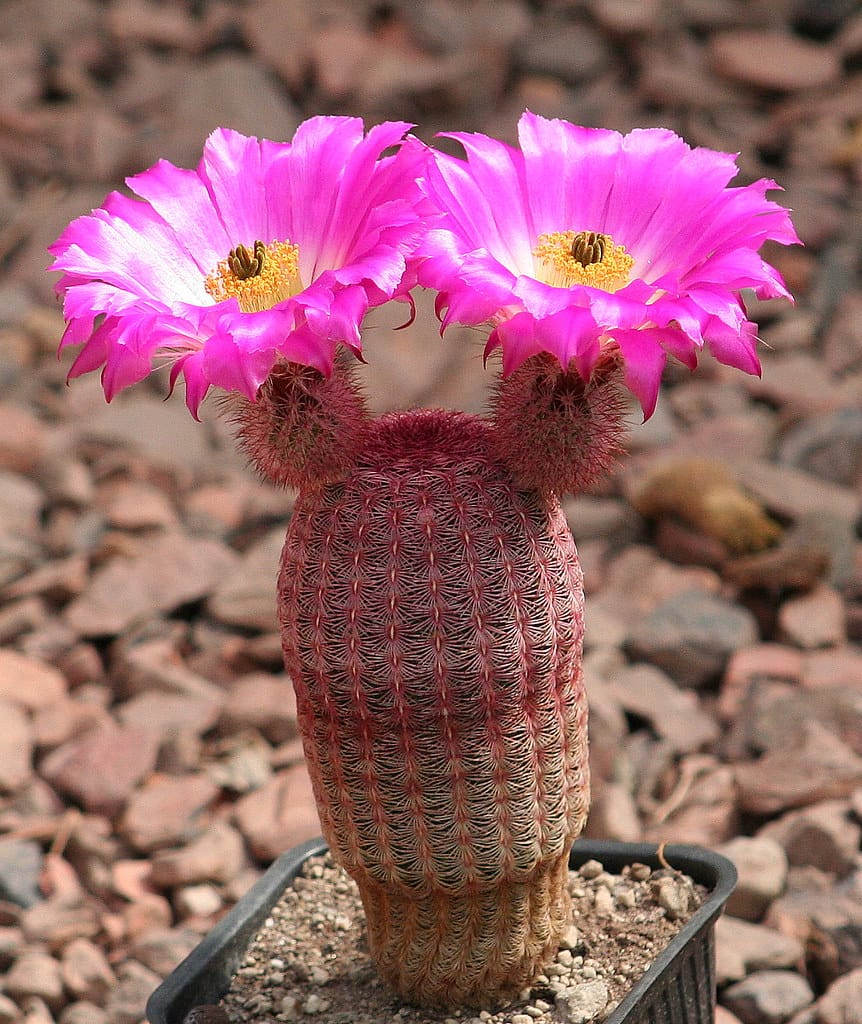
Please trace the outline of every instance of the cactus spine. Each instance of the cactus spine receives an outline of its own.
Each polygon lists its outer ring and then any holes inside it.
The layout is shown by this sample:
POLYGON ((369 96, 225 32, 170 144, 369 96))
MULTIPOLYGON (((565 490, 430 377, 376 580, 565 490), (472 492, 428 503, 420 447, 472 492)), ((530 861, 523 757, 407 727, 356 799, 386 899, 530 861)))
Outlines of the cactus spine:
MULTIPOLYGON (((522 486, 501 458, 493 422, 459 413, 421 409, 364 420, 352 463, 335 482, 306 481, 299 495, 284 547, 278 590, 285 663, 295 686, 304 747, 325 837, 333 853, 357 882, 365 906, 370 947, 380 974, 406 999, 426 1006, 467 1004, 515 994, 535 977, 557 946, 567 919, 567 855, 586 818, 589 799, 585 700, 581 674, 583 594, 577 551, 555 496, 522 486)), ((290 375, 239 413, 242 436, 256 436, 255 422, 271 417, 290 375)))

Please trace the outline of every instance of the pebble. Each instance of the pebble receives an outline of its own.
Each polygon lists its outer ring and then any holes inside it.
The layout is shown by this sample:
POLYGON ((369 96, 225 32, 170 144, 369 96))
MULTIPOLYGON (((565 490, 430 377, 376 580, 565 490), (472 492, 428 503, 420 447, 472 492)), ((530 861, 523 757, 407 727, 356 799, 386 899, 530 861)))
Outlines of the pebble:
POLYGON ((292 684, 286 675, 276 677, 263 673, 255 673, 237 679, 231 684, 225 705, 222 710, 219 724, 220 730, 226 733, 237 732, 250 728, 256 729, 271 743, 276 745, 298 737, 296 702, 292 684))
POLYGON ((107 1013, 103 1008, 87 1001, 81 1001, 68 1004, 61 1013, 57 1024, 111 1024, 107 1013))
POLYGON ((862 966, 835 980, 816 1003, 817 1024, 862 1024, 862 966))
POLYGON ((7 900, 21 907, 29 907, 40 901, 42 897, 39 887, 39 878, 43 863, 42 847, 37 843, 25 840, 0 842, 0 899, 7 900))
POLYGON ((222 908, 223 902, 218 890, 210 884, 203 883, 196 885, 184 886, 177 889, 174 895, 173 903, 180 920, 197 917, 208 917, 216 913, 222 908))
POLYGON ((241 871, 245 862, 245 853, 242 837, 235 828, 220 820, 215 820, 200 835, 179 849, 157 851, 151 859, 149 877, 153 885, 162 888, 205 882, 227 883, 241 871))
POLYGON ((63 674, 53 667, 9 649, 0 649, 0 700, 12 702, 29 711, 37 711, 50 705, 66 696, 67 688, 63 674))
POLYGON ((208 613, 217 621, 225 625, 264 632, 278 631, 278 623, 273 583, 274 575, 280 562, 281 552, 284 542, 284 529, 280 527, 271 531, 247 551, 234 572, 223 574, 220 582, 207 604, 208 613))
POLYGON ((831 798, 847 796, 862 783, 862 759, 818 722, 807 722, 802 731, 801 743, 793 748, 770 751, 756 762, 737 765, 734 770, 740 808, 751 813, 767 815, 831 798))

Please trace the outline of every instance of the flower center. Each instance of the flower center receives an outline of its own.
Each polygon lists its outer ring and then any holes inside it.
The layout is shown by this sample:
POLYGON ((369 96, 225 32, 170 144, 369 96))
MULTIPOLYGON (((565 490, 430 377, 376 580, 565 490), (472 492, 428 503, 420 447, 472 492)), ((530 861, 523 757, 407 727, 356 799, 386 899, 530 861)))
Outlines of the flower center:
POLYGON ((241 244, 230 250, 228 256, 219 262, 215 270, 206 278, 204 285, 207 292, 217 303, 233 297, 244 312, 256 312, 270 308, 302 290, 298 264, 299 248, 288 241, 265 244, 257 239, 251 249, 241 244))
POLYGON ((580 284, 614 292, 628 283, 634 260, 621 245, 616 245, 608 234, 591 231, 565 231, 541 234, 533 253, 536 263, 536 276, 547 284, 557 287, 569 287, 580 284))

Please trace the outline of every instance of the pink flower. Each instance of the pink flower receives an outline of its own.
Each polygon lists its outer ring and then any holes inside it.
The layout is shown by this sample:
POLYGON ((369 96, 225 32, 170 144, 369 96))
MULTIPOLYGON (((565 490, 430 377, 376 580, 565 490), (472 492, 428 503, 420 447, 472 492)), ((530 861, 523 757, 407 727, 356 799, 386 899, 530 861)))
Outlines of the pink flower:
POLYGON ((409 126, 395 121, 376 126, 364 135, 361 119, 319 116, 300 125, 291 143, 281 144, 219 129, 208 138, 197 170, 185 170, 163 161, 126 182, 143 202, 114 192, 97 211, 73 221, 51 248, 68 326, 60 346, 84 344, 69 373, 70 378, 101 367, 106 398, 149 375, 155 364, 171 363, 171 383, 184 376, 188 408, 195 415, 210 386, 239 391, 252 399, 279 356, 330 373, 338 342, 361 350, 360 323, 368 308, 392 298, 407 298, 406 260, 421 232, 416 177, 427 150, 413 138, 404 142, 394 156, 379 158, 383 150, 399 144, 409 126))
POLYGON ((485 354, 500 346, 506 376, 529 357, 542 351, 552 353, 565 368, 572 363, 586 380, 603 351, 616 350, 623 360, 626 382, 649 416, 653 412, 667 353, 694 368, 698 350, 706 346, 719 361, 758 374, 755 325, 748 320, 739 292, 750 287, 759 298, 789 296, 779 273, 759 257, 758 250, 767 238, 786 244, 798 242, 787 211, 764 196, 778 185, 766 179, 745 187, 727 188, 737 171, 733 156, 701 148, 692 149, 668 129, 643 129, 624 136, 612 131, 579 127, 526 112, 519 122, 520 151, 479 134, 451 133, 466 148, 467 162, 440 153, 427 165, 423 188, 444 216, 430 228, 417 254, 419 283, 439 290, 438 311, 446 324, 492 324, 485 354))

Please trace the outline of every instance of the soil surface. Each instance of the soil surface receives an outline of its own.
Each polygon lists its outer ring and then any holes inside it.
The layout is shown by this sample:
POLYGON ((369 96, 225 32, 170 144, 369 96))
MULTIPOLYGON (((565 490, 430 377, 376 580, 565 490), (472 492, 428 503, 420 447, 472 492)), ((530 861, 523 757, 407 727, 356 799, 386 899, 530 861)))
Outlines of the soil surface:
POLYGON ((433 1012, 403 1005, 378 979, 364 939, 363 909, 355 883, 327 857, 314 857, 277 906, 252 944, 223 1003, 231 1024, 264 1024, 273 1017, 292 1022, 311 1015, 320 1024, 375 1024, 395 1020, 410 1024, 449 1024, 452 1020, 485 1021, 489 1024, 526 1024, 525 1019, 563 1024, 577 1018, 584 1024, 609 1014, 701 904, 706 893, 689 878, 669 869, 653 871, 641 863, 625 869, 622 875, 609 874, 595 859, 570 872, 571 926, 555 960, 520 999, 503 1005, 433 1012))
MULTIPOLYGON (((760 328, 763 375, 759 380, 704 360, 696 373, 670 367, 656 413, 645 425, 632 409, 628 456, 600 487, 565 504, 585 569, 593 805, 587 833, 609 839, 695 842, 727 852, 742 880, 717 931, 720 1024, 859 1024, 862 1019, 862 317, 860 183, 862 175, 862 12, 855 0, 431 0, 427 3, 336 0, 5 0, 0 7, 0 979, 0 1024, 140 1024, 148 994, 281 851, 319 832, 281 657, 274 606, 275 571, 294 496, 261 484, 235 452, 229 430, 209 402, 195 424, 161 373, 106 406, 96 377, 64 383, 72 356, 56 354, 64 323, 52 291, 46 248, 67 224, 160 157, 193 167, 207 132, 219 125, 282 140, 308 115, 339 113, 413 121, 424 140, 441 130, 479 130, 511 140, 523 109, 621 130, 658 124, 681 132, 689 142, 739 154, 740 181, 776 178, 805 246, 765 252, 785 276, 797 302, 748 303, 760 328), (715 500, 739 514, 716 518, 715 500)), ((489 395, 481 332, 451 329, 441 341, 430 298, 420 295, 415 325, 393 335, 401 311, 378 313, 366 327, 364 376, 374 408, 439 405, 481 411, 489 395)))

